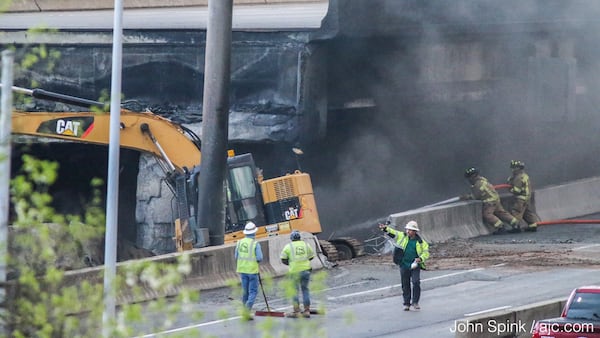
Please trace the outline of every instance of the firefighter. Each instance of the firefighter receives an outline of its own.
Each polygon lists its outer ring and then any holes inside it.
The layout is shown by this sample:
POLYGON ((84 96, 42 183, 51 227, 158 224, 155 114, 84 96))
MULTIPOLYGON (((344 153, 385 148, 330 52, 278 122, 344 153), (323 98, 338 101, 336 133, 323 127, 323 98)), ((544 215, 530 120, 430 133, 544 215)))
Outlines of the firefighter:
POLYGON ((533 201, 533 190, 529 176, 524 170, 525 164, 521 161, 517 160, 513 160, 509 163, 512 170, 512 175, 508 178, 507 183, 511 186, 510 191, 513 195, 509 210, 512 215, 520 221, 521 220, 525 221, 528 226, 523 230, 533 232, 537 231, 537 223, 541 220, 535 211, 535 207, 533 201))
POLYGON ((499 195, 493 186, 485 177, 481 176, 478 168, 471 167, 465 170, 464 175, 471 185, 471 193, 460 196, 460 200, 480 200, 483 202, 482 211, 482 217, 485 224, 492 226, 494 230, 492 234, 497 235, 507 232, 514 233, 520 232, 517 219, 504 209, 501 203, 499 195), (511 227, 507 230, 504 223, 511 227))
POLYGON ((289 317, 299 317, 300 315, 306 318, 310 318, 310 296, 309 285, 312 268, 310 262, 315 256, 311 246, 301 239, 301 234, 297 230, 293 230, 290 235, 291 242, 284 247, 280 255, 281 262, 289 267, 288 276, 292 284, 293 291, 291 293, 293 304, 293 312, 286 315, 289 317), (304 310, 301 315, 300 310, 298 292, 300 288, 302 292, 304 310))

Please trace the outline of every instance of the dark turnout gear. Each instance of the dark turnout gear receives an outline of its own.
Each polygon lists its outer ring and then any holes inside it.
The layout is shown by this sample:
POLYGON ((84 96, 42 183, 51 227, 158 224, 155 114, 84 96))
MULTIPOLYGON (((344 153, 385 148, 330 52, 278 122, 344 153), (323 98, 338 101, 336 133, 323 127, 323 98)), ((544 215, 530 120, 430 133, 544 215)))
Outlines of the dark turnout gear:
POLYGON ((518 232, 518 220, 503 208, 499 195, 491 183, 484 177, 477 173, 467 177, 471 185, 471 193, 466 195, 461 196, 461 199, 480 200, 483 202, 482 211, 482 216, 484 223, 493 227, 495 235, 505 230, 503 223, 508 224, 511 228, 510 232, 518 232))
POLYGON ((524 164, 519 161, 512 161, 510 166, 513 170, 512 175, 508 178, 507 183, 511 186, 510 191, 513 195, 509 211, 518 221, 523 220, 528 224, 528 228, 524 229, 527 231, 537 231, 537 223, 541 220, 535 211, 532 186, 528 175, 524 170, 524 164))

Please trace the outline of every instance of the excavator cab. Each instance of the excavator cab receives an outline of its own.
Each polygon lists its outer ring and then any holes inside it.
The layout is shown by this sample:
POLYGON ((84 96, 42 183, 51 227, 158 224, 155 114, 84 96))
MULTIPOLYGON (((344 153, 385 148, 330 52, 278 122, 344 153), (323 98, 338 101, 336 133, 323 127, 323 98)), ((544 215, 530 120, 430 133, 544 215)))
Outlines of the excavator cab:
POLYGON ((257 238, 286 234, 294 230, 304 231, 316 234, 322 231, 317 212, 312 186, 309 175, 298 171, 280 177, 264 180, 257 169, 251 154, 245 154, 227 158, 227 203, 225 237, 226 244, 243 238, 242 230, 247 222, 251 221, 258 225, 257 238))
POLYGON ((227 163, 226 192, 227 196, 225 234, 235 233, 243 230, 247 222, 252 221, 258 226, 265 226, 265 218, 263 208, 262 196, 257 174, 257 169, 251 154, 245 154, 232 157, 228 157, 227 163))

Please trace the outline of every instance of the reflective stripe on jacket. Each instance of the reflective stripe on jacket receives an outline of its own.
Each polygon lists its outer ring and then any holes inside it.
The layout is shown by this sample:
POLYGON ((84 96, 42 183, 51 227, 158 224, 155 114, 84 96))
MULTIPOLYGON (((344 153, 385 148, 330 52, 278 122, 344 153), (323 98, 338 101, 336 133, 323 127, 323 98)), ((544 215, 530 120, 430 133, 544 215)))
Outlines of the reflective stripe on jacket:
POLYGON ((485 203, 490 203, 500 201, 499 195, 491 183, 483 176, 478 176, 471 188, 473 200, 474 199, 480 200, 485 203))
POLYGON ((530 201, 532 191, 529 176, 522 170, 516 170, 513 175, 508 178, 507 182, 511 185, 510 192, 517 198, 522 199, 526 201, 530 201))
MULTIPOLYGON (((428 243, 424 240, 417 234, 416 237, 417 241, 416 246, 417 255, 421 260, 420 264, 419 264, 422 269, 425 269, 425 262, 430 256, 428 243)), ((394 236, 396 240, 396 245, 404 250, 408 244, 409 240, 409 236, 404 231, 396 230, 388 226, 385 229, 386 232, 394 236)))
POLYGON ((258 264, 255 250, 256 250, 257 243, 255 239, 246 237, 238 241, 236 245, 237 259, 237 267, 236 272, 239 273, 257 274, 259 271, 259 264, 258 264))
POLYGON ((305 242, 301 240, 293 241, 285 246, 280 256, 281 259, 288 259, 289 265, 289 273, 295 273, 312 269, 311 268, 310 261, 311 258, 314 258, 314 253, 311 247, 305 242))

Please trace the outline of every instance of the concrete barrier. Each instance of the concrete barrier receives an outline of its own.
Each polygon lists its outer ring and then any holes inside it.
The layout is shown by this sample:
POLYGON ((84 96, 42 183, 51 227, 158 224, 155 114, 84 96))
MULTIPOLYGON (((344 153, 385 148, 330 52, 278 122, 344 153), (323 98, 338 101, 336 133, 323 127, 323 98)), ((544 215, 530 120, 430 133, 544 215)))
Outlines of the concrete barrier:
POLYGON ((566 302, 566 297, 550 300, 513 308, 491 312, 458 320, 455 324, 456 331, 455 338, 478 338, 517 337, 521 338, 530 337, 533 326, 537 320, 559 316, 566 302))
MULTIPOLYGON (((191 271, 180 286, 158 291, 141 281, 135 283, 135 287, 129 288, 121 288, 117 297, 117 302, 121 304, 145 301, 162 297, 176 295, 182 287, 198 290, 204 290, 224 287, 230 284, 232 280, 236 282, 240 279, 236 271, 236 262, 234 258, 235 243, 202 248, 188 251, 184 253, 175 253, 162 255, 129 262, 124 262, 117 264, 117 275, 124 275, 132 264, 142 264, 146 262, 151 262, 163 264, 176 264, 180 256, 185 254, 190 255, 191 271)), ((285 275, 289 268, 280 262, 281 249, 291 241, 287 235, 259 239, 264 257, 260 265, 261 274, 277 277, 285 275)), ((103 282, 103 275, 104 267, 95 267, 66 272, 64 283, 67 286, 79 285, 84 281, 94 284, 103 282)), ((317 239, 313 234, 302 232, 302 238, 317 252, 317 239)), ((324 267, 324 260, 320 257, 311 261, 312 269, 320 269, 324 267)))
POLYGON ((409 220, 415 220, 419 224, 421 236, 428 242, 441 242, 455 238, 470 238, 482 235, 489 234, 490 230, 483 224, 481 214, 482 206, 480 202, 474 201, 462 202, 450 205, 427 208, 417 209, 390 215, 389 219, 392 225, 397 229, 402 229, 409 220))
MULTIPOLYGON (((279 276, 285 275, 289 267, 281 263, 280 256, 282 249, 283 251, 284 246, 291 242, 288 235, 271 237, 269 241, 269 265, 273 270, 274 275, 279 276)), ((301 232, 302 239, 308 243, 314 251, 317 256, 319 251, 317 247, 318 243, 318 239, 313 234, 306 232, 301 232)), ((325 261, 323 256, 319 256, 311 261, 311 267, 315 270, 324 268, 325 261)))
MULTIPOLYGON (((389 218, 393 226, 400 230, 409 220, 418 221, 423 238, 430 242, 441 242, 456 238, 470 238, 491 233, 492 229, 483 223, 481 213, 481 201, 468 201, 428 208, 416 209, 390 215, 389 218)), ((538 214, 542 220, 566 219, 600 212, 600 177, 593 177, 563 184, 546 187, 536 190, 535 195, 535 203, 538 214)), ((502 197, 503 201, 511 195, 503 193, 502 197)))
POLYGON ((535 195, 537 211, 542 220, 566 219, 600 212, 600 177, 593 177, 563 184, 546 187, 537 191, 535 195))

